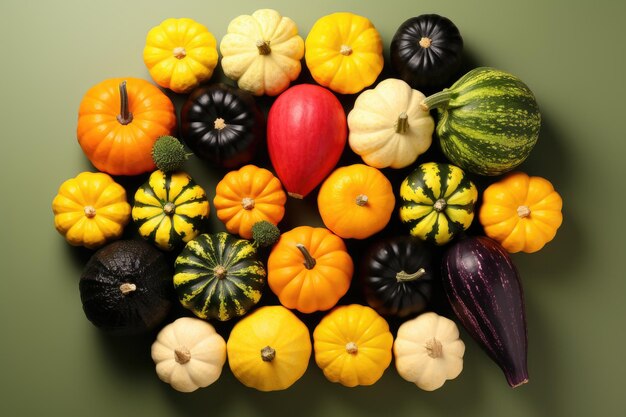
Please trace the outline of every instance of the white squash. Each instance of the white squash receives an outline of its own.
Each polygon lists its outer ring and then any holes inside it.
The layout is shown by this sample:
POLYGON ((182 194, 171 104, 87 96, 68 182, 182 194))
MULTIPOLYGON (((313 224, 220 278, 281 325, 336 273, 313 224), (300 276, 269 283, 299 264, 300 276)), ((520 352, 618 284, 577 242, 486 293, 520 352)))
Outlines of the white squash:
POLYGON ((152 358, 156 365, 156 371, 160 379, 169 384, 175 389, 182 392, 192 392, 199 388, 208 386, 218 379, 226 360, 226 344, 224 339, 217 333, 212 325, 200 319, 188 317, 183 317, 164 327, 159 333, 151 349, 152 358))
POLYGON ((435 125, 433 119, 428 111, 424 111, 420 106, 425 97, 421 92, 413 89, 404 81, 397 79, 390 78, 379 83, 375 88, 364 91, 357 98, 353 107, 348 116, 349 136, 348 140, 351 148, 356 154, 360 155, 365 163, 376 168, 403 168, 415 162, 419 155, 423 154, 430 146, 435 125))
POLYGON ((277 11, 270 9, 261 9, 256 11, 251 15, 241 15, 232 20, 227 29, 227 33, 223 38, 220 45, 220 51, 223 57, 221 63, 225 76, 237 81, 240 88, 258 96, 265 94, 271 96, 277 95, 289 87, 290 82, 296 79, 301 71, 301 60, 304 54, 304 41, 298 34, 298 29, 294 21, 287 17, 282 17, 277 11))
POLYGON ((399 375, 406 380, 414 383, 420 388, 427 391, 433 391, 441 387, 448 380, 456 378, 461 372, 463 368, 463 357, 465 350, 465 345, 459 337, 459 331, 457 325, 451 320, 432 312, 427 312, 402 324, 399 328, 393 349, 395 358, 395 364, 399 375))

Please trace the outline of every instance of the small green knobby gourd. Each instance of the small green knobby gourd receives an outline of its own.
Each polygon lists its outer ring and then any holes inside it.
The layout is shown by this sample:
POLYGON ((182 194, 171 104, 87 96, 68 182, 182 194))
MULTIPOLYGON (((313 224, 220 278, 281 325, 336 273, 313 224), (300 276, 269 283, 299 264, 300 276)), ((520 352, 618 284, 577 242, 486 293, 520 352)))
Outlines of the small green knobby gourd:
POLYGON ((172 136, 162 136, 154 143, 152 150, 152 157, 154 162, 158 169, 164 172, 170 172, 179 170, 191 154, 186 152, 183 144, 176 138, 172 136))

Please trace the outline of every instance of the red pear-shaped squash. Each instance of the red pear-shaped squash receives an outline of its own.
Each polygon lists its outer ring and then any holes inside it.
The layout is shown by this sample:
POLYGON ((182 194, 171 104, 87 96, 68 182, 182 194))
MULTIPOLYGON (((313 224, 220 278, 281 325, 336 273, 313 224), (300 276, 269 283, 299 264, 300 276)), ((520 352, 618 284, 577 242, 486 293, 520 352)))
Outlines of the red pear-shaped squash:
POLYGON ((347 137, 346 115, 340 101, 328 90, 319 86, 308 84, 301 84, 289 88, 278 97, 270 109, 267 121, 267 139, 269 155, 277 175, 291 197, 302 198, 312 191, 335 167, 344 149, 347 137))

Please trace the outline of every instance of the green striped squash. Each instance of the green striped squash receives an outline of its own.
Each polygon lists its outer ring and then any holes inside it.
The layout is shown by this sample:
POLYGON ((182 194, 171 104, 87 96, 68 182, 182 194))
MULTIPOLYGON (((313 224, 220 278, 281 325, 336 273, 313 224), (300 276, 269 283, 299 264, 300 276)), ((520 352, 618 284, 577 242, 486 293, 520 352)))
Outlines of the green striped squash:
POLYGON ((201 234, 187 244, 175 261, 175 274, 173 280, 178 297, 182 305, 193 312, 197 316, 204 319, 216 319, 223 321, 243 315, 259 301, 265 283, 266 273, 264 266, 257 258, 256 248, 250 241, 236 238, 225 231, 213 234, 201 234))
POLYGON ((508 73, 488 67, 479 67, 467 73, 450 87, 425 99, 422 103, 424 109, 438 108, 439 118, 436 129, 443 152, 452 163, 472 173, 483 175, 499 175, 515 168, 527 158, 538 138, 541 122, 541 116, 533 93, 520 79, 508 73))
POLYGON ((400 185, 400 193, 401 203, 399 213, 401 221, 409 227, 411 235, 438 245, 442 245, 448 242, 456 235, 469 227, 474 217, 474 207, 478 197, 477 189, 462 169, 453 165, 430 162, 419 165, 400 185))
POLYGON ((205 191, 193 181, 187 173, 181 171, 164 173, 163 171, 157 170, 151 174, 147 182, 140 187, 135 194, 132 212, 132 217, 138 228, 139 234, 145 239, 152 242, 161 249, 169 251, 178 248, 195 237, 201 232, 203 224, 208 219, 209 203, 205 191))

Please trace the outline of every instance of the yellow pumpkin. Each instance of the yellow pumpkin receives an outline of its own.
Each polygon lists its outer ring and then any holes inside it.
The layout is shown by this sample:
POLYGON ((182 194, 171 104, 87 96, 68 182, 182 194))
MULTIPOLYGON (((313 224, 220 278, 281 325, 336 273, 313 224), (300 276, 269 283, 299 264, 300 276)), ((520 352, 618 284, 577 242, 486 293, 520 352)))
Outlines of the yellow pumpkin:
POLYGON ((497 182, 490 185, 483 193, 483 202, 479 211, 479 220, 483 227, 486 235, 500 243, 508 252, 515 253, 521 251, 528 253, 537 252, 555 237, 556 233, 562 222, 562 199, 549 181, 541 177, 529 176, 522 172, 514 172, 497 182))
POLYGON ((389 222, 395 206, 395 198, 391 183, 378 169, 362 164, 356 164, 336 169, 324 182, 318 194, 318 208, 323 221, 327 228, 342 238, 349 238, 364 239, 382 230, 389 222))
POLYGON ((393 336, 390 332, 387 322, 370 307, 354 304, 338 307, 324 317, 315 329, 313 335, 314 343, 315 361, 329 381, 340 383, 345 386, 352 387, 359 385, 371 385, 378 381, 390 364, 392 357, 393 336))
POLYGON ((311 343, 308 328, 291 311, 281 306, 267 306, 258 309, 241 320, 232 328, 227 344, 227 353, 231 370, 237 379, 246 386, 262 391, 284 390, 300 379, 307 369, 311 353, 311 343))
POLYGON ((130 206, 127 200, 125 189, 105 173, 82 172, 76 177, 62 183, 52 203, 55 226, 58 232, 62 234, 71 245, 78 246, 84 246, 91 249, 101 246, 107 242, 118 238, 122 235, 124 227, 129 221, 131 212, 130 206))
POLYGON ((153 80, 162 87, 168 88, 177 93, 186 93, 203 82, 211 78, 218 59, 216 39, 205 26, 189 18, 169 18, 152 28, 148 33, 143 53, 143 58, 153 80))
POLYGON ((369 19, 352 13, 340 12, 325 16, 316 21, 308 35, 305 42, 305 56, 306 64, 316 82, 336 92, 343 94, 354 94, 373 84, 383 68, 382 41, 379 33, 369 19))
POLYGON ((227 32, 220 44, 220 51, 223 57, 221 64, 225 75, 238 82, 238 87, 258 96, 265 94, 275 96, 288 88, 289 84, 297 78, 301 71, 301 60, 304 54, 304 41, 298 34, 298 29, 294 21, 287 17, 281 16, 276 10, 268 9, 261 9, 256 11, 251 15, 241 15, 232 20, 227 28, 227 32))
POLYGON ((228 232, 239 235, 246 239, 252 238, 252 226, 256 223, 264 220, 276 225, 282 220, 285 212, 286 195, 279 180, 268 170, 251 165, 247 165, 238 170, 227 173, 217 186, 214 200, 217 216, 225 225, 228 232))

